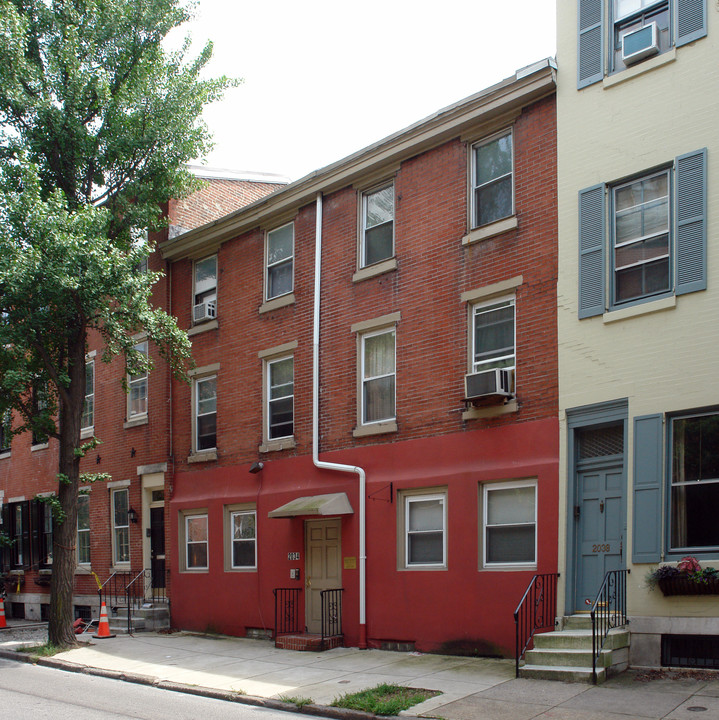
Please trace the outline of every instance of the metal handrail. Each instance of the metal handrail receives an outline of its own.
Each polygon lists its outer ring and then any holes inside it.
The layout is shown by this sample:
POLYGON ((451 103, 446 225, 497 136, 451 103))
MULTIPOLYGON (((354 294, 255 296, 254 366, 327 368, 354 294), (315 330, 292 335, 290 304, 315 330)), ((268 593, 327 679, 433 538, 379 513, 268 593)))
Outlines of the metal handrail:
POLYGON ((275 619, 274 630, 276 639, 279 635, 299 633, 302 630, 299 619, 299 600, 302 587, 293 587, 291 588, 276 588, 272 590, 275 598, 275 619))
POLYGON ((320 591, 321 607, 321 648, 325 648, 326 638, 334 636, 342 636, 342 594, 345 588, 338 588, 336 589, 328 589, 320 591))
POLYGON ((125 587, 127 583, 127 579, 131 577, 131 573, 126 571, 115 571, 108 578, 98 589, 99 603, 98 618, 102 607, 103 597, 109 612, 111 612, 118 607, 121 603, 119 602, 120 598, 126 599, 125 587))
POLYGON ((141 607, 148 597, 151 595, 153 602, 167 603, 166 588, 166 583, 160 588, 156 587, 155 578, 151 569, 144 568, 137 573, 125 587, 125 592, 127 608, 127 628, 128 634, 132 634, 133 620, 133 610, 141 607))
POLYGON ((592 625, 592 673, 593 683, 597 684, 597 661, 611 629, 624 626, 627 622, 626 597, 626 577, 631 571, 627 569, 607 571, 600 588, 590 610, 592 625))
POLYGON ((557 582, 560 573, 545 573, 534 575, 514 613, 515 627, 515 676, 519 678, 519 663, 529 646, 536 631, 555 627, 556 621, 557 595, 557 582))

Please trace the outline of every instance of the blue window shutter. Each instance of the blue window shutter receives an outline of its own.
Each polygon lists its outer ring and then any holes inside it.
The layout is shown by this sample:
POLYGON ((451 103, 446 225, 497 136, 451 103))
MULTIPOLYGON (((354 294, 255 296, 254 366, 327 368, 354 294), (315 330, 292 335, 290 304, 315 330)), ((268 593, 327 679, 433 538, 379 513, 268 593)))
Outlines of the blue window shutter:
POLYGON ((678 47, 684 45, 707 35, 707 21, 706 0, 675 0, 676 16, 676 41, 675 45, 678 47))
POLYGON ((579 192, 579 305, 578 314, 580 319, 603 314, 605 306, 605 188, 603 184, 585 189, 579 192))
POLYGON ((603 22, 604 14, 604 0, 578 0, 578 89, 588 86, 601 80, 603 76, 604 34, 603 22))
POLYGON ((706 148, 676 158, 676 204, 675 208, 676 228, 676 279, 675 290, 677 295, 706 289, 706 160, 706 148))
POLYGON ((662 498, 662 469, 663 465, 662 438, 662 415, 649 415, 634 418, 633 506, 632 561, 636 563, 650 563, 659 562, 661 554, 662 498))

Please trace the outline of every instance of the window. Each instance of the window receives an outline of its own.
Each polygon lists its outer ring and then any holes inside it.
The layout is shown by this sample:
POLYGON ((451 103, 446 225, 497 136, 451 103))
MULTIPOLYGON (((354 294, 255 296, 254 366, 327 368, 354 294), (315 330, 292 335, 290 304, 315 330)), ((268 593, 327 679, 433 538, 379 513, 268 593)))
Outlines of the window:
POLYGON ((217 302, 217 256, 214 255, 195 262, 194 267, 194 289, 193 312, 193 322, 198 323, 216 318, 217 302))
POLYGON ((267 382, 267 438, 271 440, 293 436, 294 430, 294 362, 293 357, 286 357, 266 362, 267 382))
MULTIPOLYGON (((148 375, 146 371, 137 375, 132 375, 128 376, 128 420, 136 419, 147 415, 148 405, 148 375)), ((148 353, 148 342, 144 341, 135 345, 134 349, 147 357, 148 353)))
POLYGON ((513 151, 512 132, 508 131, 499 136, 472 146, 472 227, 479 227, 513 215, 513 151))
POLYGON ((11 563, 13 568, 18 569, 23 568, 30 563, 29 501, 25 501, 10 504, 10 530, 9 534, 12 540, 11 553, 11 563))
POLYGON ((80 494, 78 497, 77 538, 77 560, 78 564, 90 564, 90 497, 86 494, 80 494))
POLYGON ((624 70, 628 65, 647 59, 658 53, 693 42, 707 34, 706 0, 578 0, 578 58, 577 87, 582 88, 602 80, 605 73, 624 70), (629 57, 628 63, 623 60, 622 39, 629 34, 625 42, 624 55, 629 57), (609 48, 608 57, 604 58, 604 46, 609 48), (607 22, 610 29, 606 33, 607 22))
POLYGON ((85 397, 81 422, 81 430, 85 430, 92 429, 94 425, 94 410, 95 388, 95 368, 94 361, 88 361, 85 365, 85 397))
POLYGON ((266 238, 266 299, 269 300, 293 292, 293 263, 294 241, 294 223, 289 223, 281 227, 268 232, 266 238))
POLYGON ((483 527, 484 565, 488 567, 496 565, 536 565, 536 483, 522 483, 504 484, 484 484, 483 513, 483 527))
POLYGON ((0 453, 5 453, 10 452, 11 448, 12 434, 11 435, 12 423, 12 413, 10 409, 0 414, 0 453))
POLYGON ((37 508, 38 539, 39 543, 38 554, 39 566, 47 568, 52 566, 53 556, 53 527, 52 506, 49 502, 37 501, 37 508))
POLYGON ((495 368, 515 369, 515 302, 512 298, 504 300, 478 304, 472 306, 472 373, 495 368))
POLYGON ((48 443, 48 436, 45 430, 46 424, 44 414, 47 409, 47 386, 41 383, 33 385, 32 396, 32 405, 33 419, 41 424, 33 426, 32 433, 32 445, 44 445, 48 443))
POLYGON ((393 257, 394 253, 394 186, 392 184, 362 194, 362 207, 361 258, 360 266, 364 267, 393 257))
POLYGON ((579 195, 579 318, 602 314, 606 309, 615 310, 623 306, 674 294, 678 295, 706 288, 706 149, 676 157, 673 167, 640 176, 611 186, 598 185, 581 191, 579 195), (605 237, 605 197, 610 200, 609 238, 605 237), (605 299, 605 271, 610 273, 609 297, 605 299))
POLYGON ((395 416, 395 330, 392 328, 362 335, 361 342, 362 413, 362 423, 367 424, 389 420, 393 420, 395 416))
POLYGON ((216 448, 216 375, 195 380, 195 425, 196 436, 195 451, 211 450, 216 448))
POLYGON ((189 570, 204 570, 208 569, 208 517, 205 513, 201 515, 184 515, 185 544, 186 548, 185 557, 185 567, 189 570))
POLYGON ((129 534, 129 491, 125 489, 112 490, 112 514, 113 536, 113 560, 114 564, 130 563, 129 534))
POLYGON ((699 551, 719 548, 719 525, 716 521, 716 509, 719 504, 719 413, 709 413, 699 415, 676 417, 671 420, 671 441, 672 455, 671 464, 670 525, 671 549, 677 551, 699 551))
POLYGON ((408 495, 404 497, 405 547, 404 567, 446 567, 446 494, 441 492, 436 494, 426 494, 408 495))
POLYGON ((257 564, 256 553, 256 511, 236 511, 230 513, 231 551, 232 560, 230 566, 234 569, 256 568, 257 564))

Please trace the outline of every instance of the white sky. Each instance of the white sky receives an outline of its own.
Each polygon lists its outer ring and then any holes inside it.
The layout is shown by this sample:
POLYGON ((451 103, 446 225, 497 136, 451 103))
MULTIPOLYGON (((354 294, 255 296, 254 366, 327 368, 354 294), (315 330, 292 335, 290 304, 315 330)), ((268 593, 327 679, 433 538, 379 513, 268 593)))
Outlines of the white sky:
POLYGON ((245 83, 227 93, 224 100, 208 108, 204 116, 217 145, 206 161, 210 167, 277 173, 294 180, 350 154, 445 107, 514 74, 515 70, 555 54, 555 0, 363 0, 354 4, 344 0, 199 0, 194 22, 184 27, 194 40, 193 55, 208 38, 215 44, 208 75, 242 77, 245 83))

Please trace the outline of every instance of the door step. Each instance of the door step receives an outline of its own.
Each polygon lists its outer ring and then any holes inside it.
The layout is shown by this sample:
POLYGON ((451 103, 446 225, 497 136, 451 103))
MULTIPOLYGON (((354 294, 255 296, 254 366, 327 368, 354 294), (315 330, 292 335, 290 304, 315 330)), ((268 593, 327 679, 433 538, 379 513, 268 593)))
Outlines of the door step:
POLYGON ((320 634, 300 633, 301 634, 281 635, 275 638, 275 647, 282 649, 300 651, 313 651, 317 652, 331 649, 343 646, 343 636, 339 635, 335 636, 326 637, 323 644, 322 636, 320 634))

